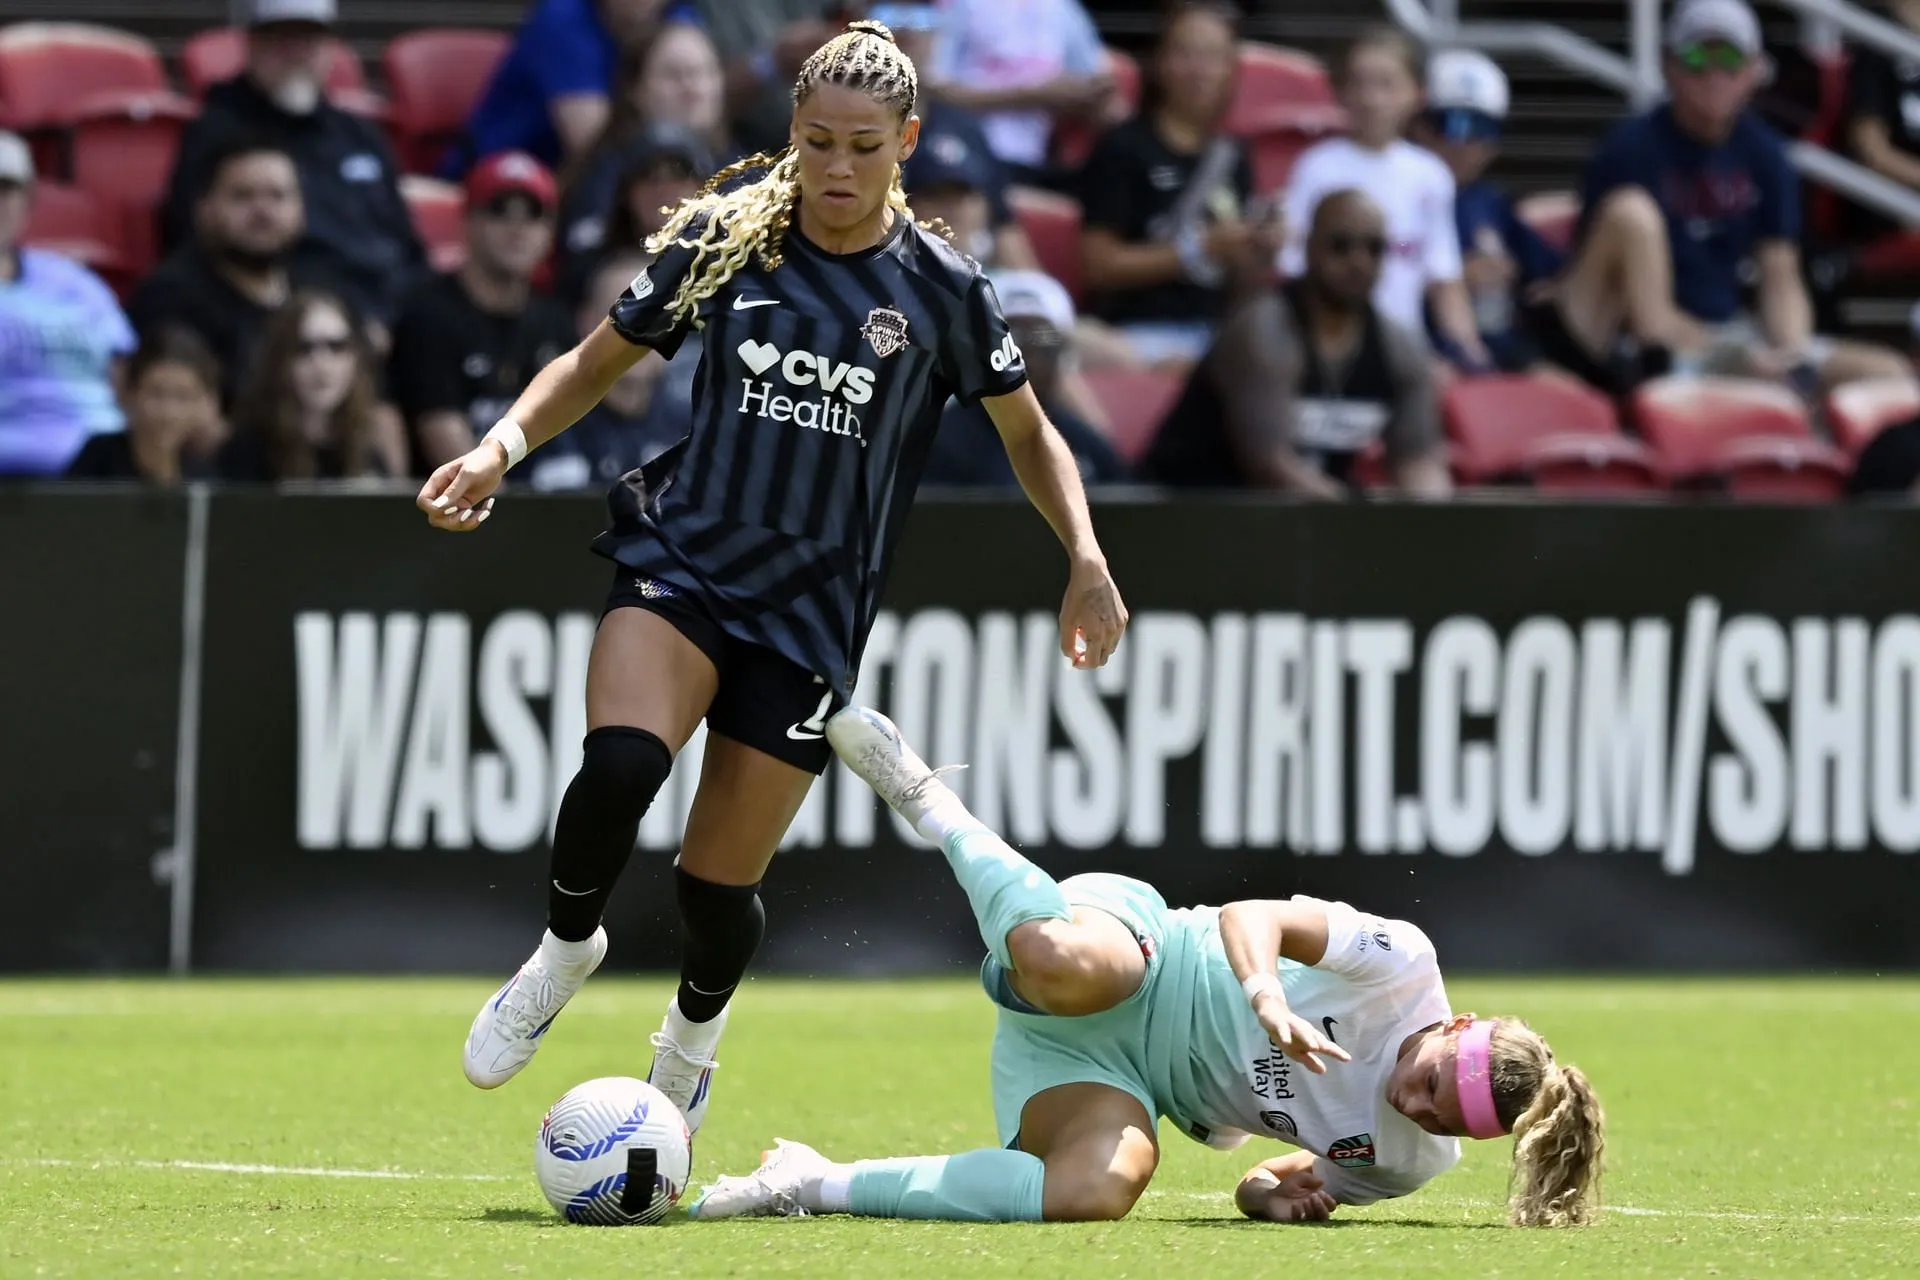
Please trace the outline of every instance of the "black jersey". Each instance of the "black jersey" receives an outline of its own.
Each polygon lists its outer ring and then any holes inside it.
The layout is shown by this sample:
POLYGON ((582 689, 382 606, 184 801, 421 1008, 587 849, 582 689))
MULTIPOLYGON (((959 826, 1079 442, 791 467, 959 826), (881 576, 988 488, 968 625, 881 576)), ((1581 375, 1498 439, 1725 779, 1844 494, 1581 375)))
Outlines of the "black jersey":
MULTIPOLYGON (((855 254, 829 254, 790 228, 781 267, 768 273, 751 260, 699 308, 704 353, 695 379, 693 427, 687 439, 616 486, 609 500, 615 520, 594 549, 664 584, 698 593, 729 633, 783 653, 849 697, 890 562, 945 404, 1014 392, 1027 380, 1024 361, 979 266, 939 238, 900 218, 880 244, 855 254)), ((694 251, 675 245, 638 278, 611 310, 612 324, 625 338, 671 357, 689 328, 672 318, 669 305, 691 265, 694 251)))

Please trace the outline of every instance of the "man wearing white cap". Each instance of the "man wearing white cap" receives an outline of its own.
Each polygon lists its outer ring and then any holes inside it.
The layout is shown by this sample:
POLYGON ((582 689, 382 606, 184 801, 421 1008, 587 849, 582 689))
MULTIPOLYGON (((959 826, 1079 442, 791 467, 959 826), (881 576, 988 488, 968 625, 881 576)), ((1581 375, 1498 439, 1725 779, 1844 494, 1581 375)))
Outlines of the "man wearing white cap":
POLYGON ((1519 370, 1532 363, 1533 352, 1518 327, 1516 298, 1533 284, 1558 274, 1564 257, 1519 217, 1506 190, 1485 175, 1497 153, 1502 128, 1509 109, 1508 79, 1490 57, 1476 50, 1446 50, 1435 55, 1428 64, 1427 106, 1412 128, 1413 139, 1439 155, 1455 178, 1455 217, 1462 254, 1464 279, 1472 300, 1476 326, 1490 354, 1502 369, 1519 370))
MULTIPOLYGON (((1074 455, 1085 484, 1119 483, 1127 479, 1127 467, 1108 439, 1073 413, 1064 394, 1065 376, 1073 364, 1074 305, 1065 287, 1042 271, 1010 270, 993 273, 991 278, 1013 338, 1024 356, 1029 382, 1074 455)), ((954 403, 946 410, 927 462, 922 483, 929 485, 1012 488, 1019 484, 990 418, 981 407, 954 403)))
POLYGON ((1548 359, 1609 390, 1659 372, 1714 372, 1784 379, 1808 396, 1843 381, 1911 372, 1905 360, 1891 350, 1816 337, 1800 264, 1800 188, 1782 140, 1748 108, 1766 72, 1758 21, 1743 0, 1684 0, 1668 22, 1665 63, 1669 101, 1618 126, 1590 160, 1584 183, 1584 211, 1575 256, 1532 326, 1548 359), (1753 316, 1744 311, 1743 269, 1750 260, 1758 268, 1753 316))

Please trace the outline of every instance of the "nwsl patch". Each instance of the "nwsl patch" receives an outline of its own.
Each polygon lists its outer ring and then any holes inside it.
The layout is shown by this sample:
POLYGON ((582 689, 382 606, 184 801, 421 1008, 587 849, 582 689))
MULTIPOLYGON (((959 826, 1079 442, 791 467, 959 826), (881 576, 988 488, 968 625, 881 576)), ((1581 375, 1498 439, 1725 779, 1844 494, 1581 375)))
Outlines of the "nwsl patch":
POLYGON ((1371 1133, 1363 1133, 1335 1140, 1328 1148, 1327 1158, 1337 1165, 1350 1168, 1374 1166, 1376 1159, 1376 1152, 1371 1133))

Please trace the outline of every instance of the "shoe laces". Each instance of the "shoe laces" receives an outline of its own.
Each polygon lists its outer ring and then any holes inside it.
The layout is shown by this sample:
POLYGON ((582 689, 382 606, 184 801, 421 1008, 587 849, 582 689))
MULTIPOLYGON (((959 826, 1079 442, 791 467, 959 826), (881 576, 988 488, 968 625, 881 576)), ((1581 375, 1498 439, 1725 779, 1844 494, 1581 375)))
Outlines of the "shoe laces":
POLYGON ((513 1038, 528 1039, 535 1030, 550 1015, 554 985, 553 977, 542 967, 530 962, 522 970, 496 1007, 496 1025, 501 1025, 513 1038))
POLYGON ((927 775, 902 791, 901 798, 903 803, 916 804, 922 801, 936 783, 944 785, 944 776, 968 768, 967 764, 950 764, 931 769, 927 775))
POLYGON ((655 1031, 650 1037, 650 1043, 656 1051, 654 1071, 677 1080, 696 1079, 700 1073, 717 1068, 717 1061, 711 1058, 700 1059, 688 1054, 666 1031, 655 1031), (662 1072, 663 1058, 667 1069, 662 1072))

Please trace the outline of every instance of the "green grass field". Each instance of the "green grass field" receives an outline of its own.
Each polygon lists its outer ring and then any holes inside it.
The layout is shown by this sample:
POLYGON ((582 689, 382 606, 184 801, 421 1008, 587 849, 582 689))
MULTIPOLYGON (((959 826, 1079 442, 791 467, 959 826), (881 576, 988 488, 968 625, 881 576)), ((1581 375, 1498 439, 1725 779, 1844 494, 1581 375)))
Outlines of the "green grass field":
MULTIPOLYGON (((1610 1111, 1609 1213, 1586 1232, 1520 1232, 1501 1225, 1506 1142, 1475 1145, 1459 1169, 1412 1198, 1343 1214, 1330 1226, 1286 1227, 1237 1220, 1227 1192, 1259 1143, 1224 1156, 1169 1133, 1156 1184, 1128 1221, 1090 1226, 959 1226, 814 1218, 614 1230, 566 1227, 549 1212, 530 1176, 531 1145, 544 1107, 573 1083, 600 1074, 642 1074, 666 985, 601 979, 576 999, 527 1073, 490 1095, 465 1084, 456 1059, 470 1016, 489 984, 478 981, 0 982, 0 1276, 404 1276, 1213 1277, 1290 1275, 1535 1277, 1884 1276, 1920 1274, 1920 983, 1902 980, 1828 982, 1462 981, 1452 989, 1456 1007, 1524 1014, 1594 1078, 1610 1111)), ((966 982, 854 984, 757 981, 739 999, 694 1177, 745 1170, 774 1134, 808 1140, 836 1157, 964 1150, 993 1141, 985 1075, 991 1009, 966 982)))

